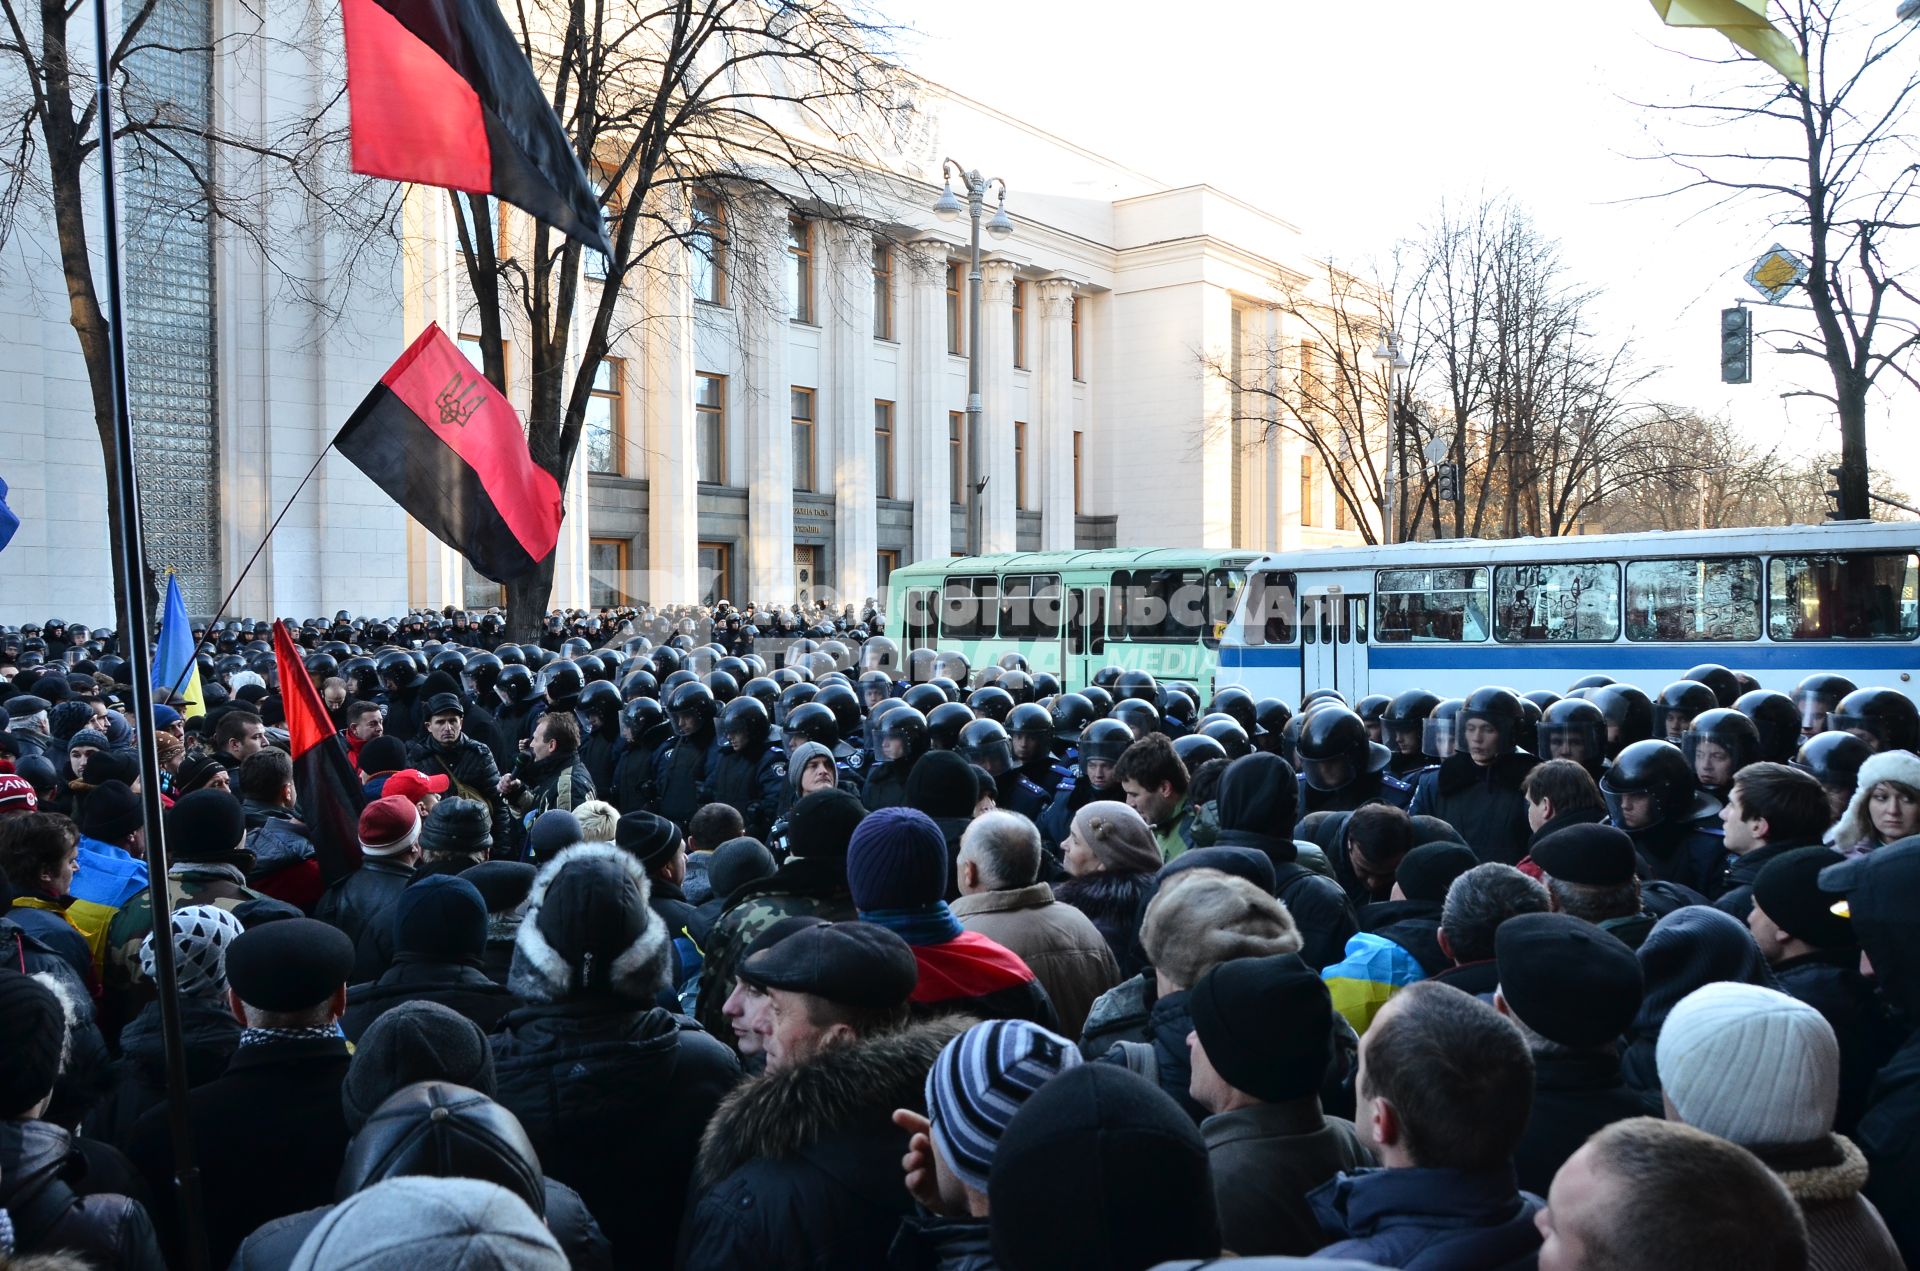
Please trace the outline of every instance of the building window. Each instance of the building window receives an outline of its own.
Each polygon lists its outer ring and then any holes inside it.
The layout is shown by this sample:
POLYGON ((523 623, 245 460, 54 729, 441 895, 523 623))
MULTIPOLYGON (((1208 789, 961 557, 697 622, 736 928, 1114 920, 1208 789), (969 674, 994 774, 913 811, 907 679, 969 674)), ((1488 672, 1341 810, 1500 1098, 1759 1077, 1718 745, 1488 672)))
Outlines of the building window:
POLYGON ((1072 377, 1074 381, 1084 381, 1085 377, 1083 368, 1081 335, 1082 299, 1076 295, 1071 301, 1070 312, 1070 322, 1072 377))
POLYGON ((699 542, 698 547, 698 568, 702 589, 702 604, 712 606, 723 600, 732 600, 731 559, 731 544, 717 542, 699 542))
MULTIPOLYGON (((473 367, 484 375, 485 371, 481 336, 464 334, 457 338, 457 346, 473 367)), ((502 357, 503 379, 506 383, 511 384, 510 342, 502 341, 502 357)))
POLYGON ((480 611, 492 608, 504 608, 507 603, 506 590, 504 586, 484 576, 462 561, 463 586, 463 607, 472 611, 480 611))
POLYGON ((950 262, 947 269, 946 304, 948 350, 950 354, 961 355, 964 351, 961 305, 961 266, 956 262, 950 262))
POLYGON ((1313 454, 1302 454, 1300 464, 1300 525, 1311 526, 1315 524, 1315 503, 1316 485, 1315 462, 1313 454))
POLYGON ((1083 433, 1076 430, 1073 434, 1073 508, 1075 516, 1084 515, 1083 492, 1084 488, 1083 477, 1083 433))
POLYGON ((790 268, 789 280, 790 316, 793 320, 811 324, 814 320, 813 289, 813 260, 811 223, 804 218, 793 215, 788 221, 788 245, 790 268))
POLYGON ((726 303, 727 231, 724 206, 719 198, 709 193, 695 193, 692 202, 692 223, 690 240, 693 295, 696 300, 717 305, 726 303))
POLYGON ((888 585, 891 573, 899 567, 900 552, 894 549, 877 550, 875 584, 877 594, 883 594, 888 585))
POLYGON ((1012 291, 1012 317, 1013 363, 1016 368, 1023 369, 1027 368, 1025 302, 1027 283, 1015 279, 1012 291))
POLYGON ((1352 529, 1349 509, 1346 501, 1341 495, 1337 488, 1330 491, 1332 504, 1334 528, 1343 531, 1352 529))
POLYGON ((631 603, 626 584, 629 567, 629 543, 626 539, 592 538, 589 542, 589 602, 591 608, 606 609, 631 603))
POLYGON ((1301 340, 1298 347, 1299 397, 1299 409, 1303 412, 1312 410, 1317 396, 1316 374, 1316 344, 1310 340, 1301 340))
POLYGON ((1027 470, 1028 440, 1028 423, 1020 421, 1014 421, 1014 461, 1016 504, 1016 510, 1024 510, 1029 507, 1028 496, 1029 491, 1027 470))
POLYGON ((724 485, 727 479, 726 412, 726 376, 698 373, 695 402, 697 467, 697 480, 702 483, 724 485))
POLYGON ((793 449, 793 488, 797 491, 811 491, 815 489, 815 468, 814 389, 794 387, 791 391, 791 406, 793 449))
POLYGON ((874 407, 874 481, 876 498, 894 498, 894 403, 876 399, 874 407))
POLYGON ((623 399, 624 381, 624 360, 603 356, 595 372, 584 421, 589 472, 619 475, 623 473, 623 459, 625 447, 623 399))
POLYGON ((965 503, 966 472, 965 437, 965 415, 961 412, 949 412, 950 454, 950 481, 951 501, 955 506, 965 503))
POLYGON ((893 260, 891 247, 883 241, 876 239, 873 245, 872 266, 873 288, 873 335, 875 339, 890 341, 894 339, 893 290, 893 260))

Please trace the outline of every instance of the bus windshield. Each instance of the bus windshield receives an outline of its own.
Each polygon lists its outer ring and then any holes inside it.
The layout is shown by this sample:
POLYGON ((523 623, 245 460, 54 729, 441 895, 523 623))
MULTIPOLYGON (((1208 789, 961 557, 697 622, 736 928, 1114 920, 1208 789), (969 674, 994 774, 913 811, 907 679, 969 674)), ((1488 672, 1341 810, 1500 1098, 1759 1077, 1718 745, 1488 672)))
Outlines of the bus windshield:
POLYGON ((1244 568, 1217 568, 1205 571, 1198 568, 1117 571, 1112 575, 1109 626, 1109 639, 1151 643, 1200 643, 1216 649, 1235 612, 1239 595, 1247 580, 1244 568))

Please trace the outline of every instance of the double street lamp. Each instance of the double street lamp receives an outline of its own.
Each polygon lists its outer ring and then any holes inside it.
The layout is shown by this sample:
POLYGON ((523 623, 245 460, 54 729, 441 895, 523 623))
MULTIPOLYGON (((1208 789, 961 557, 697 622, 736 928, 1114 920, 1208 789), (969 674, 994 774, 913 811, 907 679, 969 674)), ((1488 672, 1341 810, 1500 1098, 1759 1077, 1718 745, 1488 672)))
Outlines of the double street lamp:
POLYGON ((981 230, 987 195, 996 184, 999 192, 996 208, 985 224, 986 231, 1000 241, 1011 235, 1014 226, 1006 211, 1007 186, 1003 179, 983 177, 979 171, 966 169, 951 157, 943 161, 943 191, 931 210, 944 221, 954 222, 964 213, 970 217, 968 365, 969 387, 967 410, 966 550, 971 557, 982 553, 984 526, 984 492, 987 480, 980 426, 982 407, 980 345, 981 311, 981 230), (957 173, 967 192, 964 204, 953 189, 953 176, 957 173))

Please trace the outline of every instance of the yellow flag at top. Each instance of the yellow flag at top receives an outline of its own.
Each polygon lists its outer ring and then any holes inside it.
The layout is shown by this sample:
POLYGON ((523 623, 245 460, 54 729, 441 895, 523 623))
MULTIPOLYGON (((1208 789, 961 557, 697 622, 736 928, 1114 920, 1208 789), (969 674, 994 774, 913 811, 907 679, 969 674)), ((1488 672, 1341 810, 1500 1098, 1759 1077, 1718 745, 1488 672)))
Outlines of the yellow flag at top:
POLYGON ((1765 63, 1802 89, 1808 86, 1808 75, 1804 57, 1789 37, 1771 25, 1767 17, 1768 0, 1651 0, 1653 7, 1667 25, 1673 27, 1703 27, 1718 30, 1737 46, 1765 63))

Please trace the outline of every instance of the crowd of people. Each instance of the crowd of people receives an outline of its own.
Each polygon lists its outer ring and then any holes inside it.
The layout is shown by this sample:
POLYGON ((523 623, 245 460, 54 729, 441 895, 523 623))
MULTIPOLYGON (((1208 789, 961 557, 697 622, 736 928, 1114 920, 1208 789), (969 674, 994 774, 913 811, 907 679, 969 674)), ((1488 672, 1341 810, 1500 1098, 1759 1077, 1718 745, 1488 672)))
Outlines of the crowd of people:
POLYGON ((303 667, 275 659, 269 623, 198 630, 197 696, 163 686, 151 720, 135 716, 114 634, 50 623, 0 637, 0 1267, 473 1268, 1184 1268, 1211 1264, 1541 1271, 1892 1271, 1920 1260, 1920 712, 1903 692, 1816 674, 1785 694, 1708 663, 1655 694, 1596 675, 1559 690, 1264 700, 1110 667, 1076 690, 1013 654, 990 667, 888 640, 875 612, 728 607, 555 614, 538 641, 508 644, 496 614, 316 619, 296 628, 303 667), (282 674, 310 677, 362 789, 353 842, 330 842, 288 755, 282 674), (160 761, 167 871, 149 859, 138 746, 149 734, 160 761), (175 1030, 161 1011, 155 940, 173 953, 175 1030), (191 1172, 177 1158, 173 1114, 190 1130, 191 1172))

